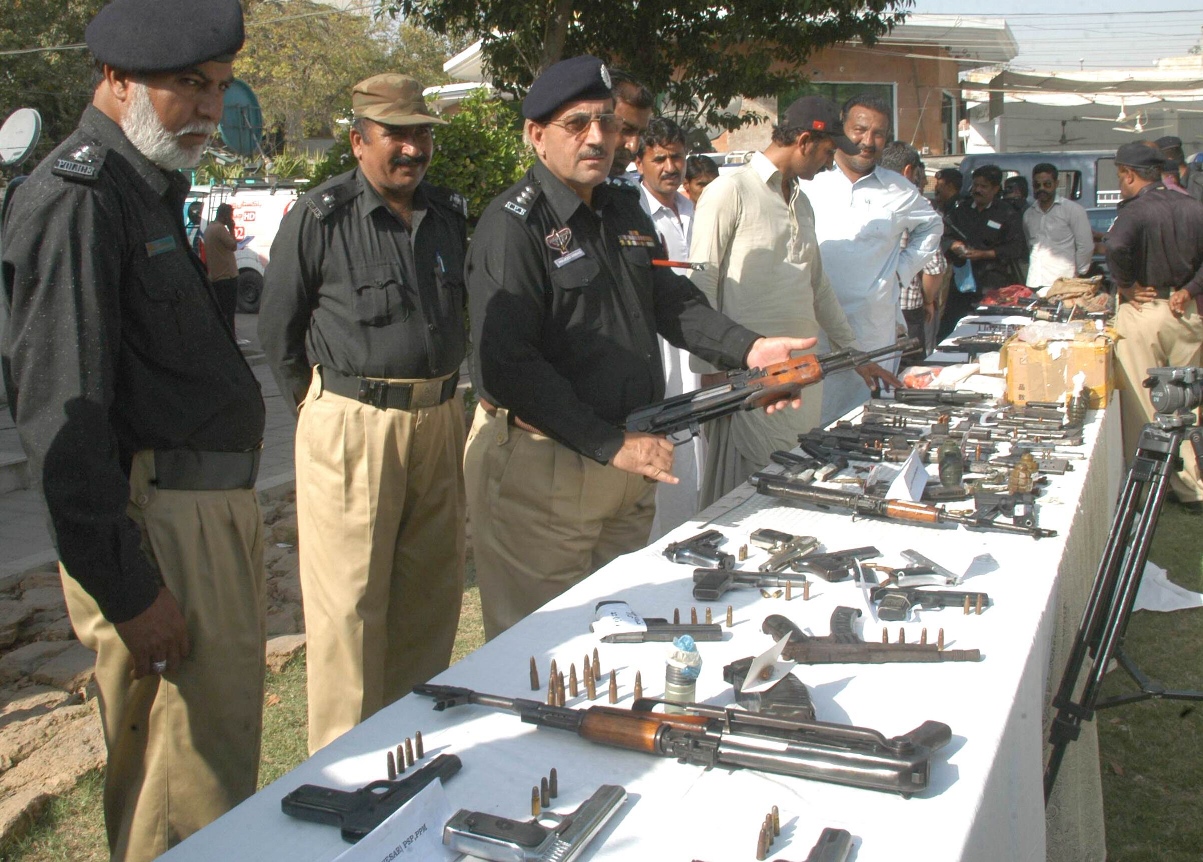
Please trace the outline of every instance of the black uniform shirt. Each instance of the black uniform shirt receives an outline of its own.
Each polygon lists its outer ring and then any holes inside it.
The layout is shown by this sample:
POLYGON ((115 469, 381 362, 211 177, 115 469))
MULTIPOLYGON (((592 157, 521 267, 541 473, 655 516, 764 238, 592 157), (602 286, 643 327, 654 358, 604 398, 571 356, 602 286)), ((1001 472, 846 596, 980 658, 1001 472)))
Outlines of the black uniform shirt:
POLYGON ((457 371, 465 356, 465 299, 463 273, 466 238, 466 210, 462 197, 423 181, 414 192, 414 208, 425 212, 411 241, 411 233, 357 169, 329 180, 300 199, 284 219, 272 247, 259 319, 259 334, 282 392, 292 394, 294 404, 303 401, 315 363, 353 377, 429 379, 457 371))
POLYGON ((248 451, 260 445, 265 424, 261 391, 216 303, 201 262, 190 249, 183 223, 183 207, 189 186, 182 173, 162 171, 143 157, 110 118, 89 106, 77 130, 35 169, 15 195, 4 222, 3 273, 11 314, 3 349, 10 403, 33 474, 44 492, 61 561, 114 623, 126 620, 146 609, 157 595, 161 579, 140 547, 140 531, 126 513, 129 492, 128 473, 133 454, 139 450, 181 448, 208 451, 248 451))
POLYGON ((1106 237, 1107 263, 1112 278, 1118 286, 1126 288, 1137 282, 1145 286, 1171 291, 1184 287, 1193 297, 1203 293, 1203 204, 1179 192, 1170 190, 1159 182, 1144 187, 1137 195, 1118 204, 1116 218, 1106 237))
MULTIPOLYGON (((995 250, 997 257, 992 260, 973 261, 972 269, 978 292, 1002 287, 1021 282, 1016 266, 1026 255, 1026 242, 1023 231, 1021 214, 998 195, 987 209, 978 210, 970 198, 959 200, 946 215, 946 222, 953 227, 943 235, 950 243, 960 239, 972 248, 995 250)), ((953 261, 959 264, 965 262, 952 254, 953 261)))
POLYGON ((468 259, 467 278, 474 345, 473 380, 478 393, 571 448, 605 464, 621 446, 626 415, 663 397, 666 385, 656 334, 718 366, 730 368, 741 365, 757 335, 710 308, 703 294, 688 280, 650 262, 664 254, 651 221, 641 208, 637 191, 608 182, 593 190, 593 210, 540 163, 486 208, 473 237, 468 259))

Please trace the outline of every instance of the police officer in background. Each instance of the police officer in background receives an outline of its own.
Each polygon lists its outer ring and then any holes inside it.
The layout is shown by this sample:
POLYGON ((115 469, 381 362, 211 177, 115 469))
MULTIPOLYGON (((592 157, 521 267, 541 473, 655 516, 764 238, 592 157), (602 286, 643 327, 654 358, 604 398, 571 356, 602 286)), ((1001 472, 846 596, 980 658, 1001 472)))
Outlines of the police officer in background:
POLYGON ((466 243, 466 209, 463 197, 423 181, 434 148, 433 126, 446 123, 429 113, 418 81, 399 74, 379 74, 353 88, 351 144, 358 166, 309 192, 285 217, 272 247, 259 319, 259 335, 283 394, 298 406, 296 473, 300 567, 307 638, 309 748, 312 753, 448 666, 462 600, 465 508, 462 467, 465 416, 455 388, 465 351, 463 263, 466 243))
POLYGON ((179 170, 196 165, 221 116, 224 92, 233 80, 232 59, 243 43, 243 18, 238 0, 116 0, 103 8, 86 28, 86 43, 100 66, 93 97, 75 132, 38 166, 16 196, 3 226, 3 275, 12 321, 4 334, 3 355, 10 404, 35 479, 45 495, 60 560, 68 611, 79 640, 97 653, 95 674, 108 757, 103 807, 112 859, 145 861, 161 854, 254 792, 258 766, 264 679, 265 609, 261 514, 253 491, 265 412, 258 384, 224 321, 202 264, 190 248, 182 216, 190 179, 179 170))
POLYGON ((477 573, 487 638, 493 637, 614 558, 645 545, 654 512, 655 481, 677 483, 671 472, 674 447, 662 437, 622 430, 628 413, 664 397, 664 376, 656 335, 727 368, 774 363, 814 344, 814 339, 762 338, 713 310, 689 280, 651 263, 664 252, 634 188, 607 178, 622 124, 616 115, 609 74, 599 59, 585 55, 554 64, 534 82, 522 105, 526 135, 538 158, 532 170, 488 206, 475 232, 468 260, 467 277, 474 342, 473 377, 480 401, 464 458, 477 573))

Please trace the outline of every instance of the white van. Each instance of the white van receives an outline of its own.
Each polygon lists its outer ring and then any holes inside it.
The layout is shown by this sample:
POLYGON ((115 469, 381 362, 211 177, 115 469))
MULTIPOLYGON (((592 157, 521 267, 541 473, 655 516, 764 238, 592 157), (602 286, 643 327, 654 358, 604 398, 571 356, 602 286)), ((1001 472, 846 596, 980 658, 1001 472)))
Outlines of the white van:
POLYGON ((214 216, 219 205, 226 203, 232 207, 238 249, 235 257, 239 268, 238 312, 257 313, 263 286, 263 274, 270 256, 270 248, 282 219, 306 190, 309 181, 270 181, 258 178, 245 178, 236 181, 208 186, 193 186, 185 206, 185 218, 190 240, 197 234, 203 235, 204 228, 214 216), (187 211, 198 201, 202 207, 198 221, 191 220, 187 211))

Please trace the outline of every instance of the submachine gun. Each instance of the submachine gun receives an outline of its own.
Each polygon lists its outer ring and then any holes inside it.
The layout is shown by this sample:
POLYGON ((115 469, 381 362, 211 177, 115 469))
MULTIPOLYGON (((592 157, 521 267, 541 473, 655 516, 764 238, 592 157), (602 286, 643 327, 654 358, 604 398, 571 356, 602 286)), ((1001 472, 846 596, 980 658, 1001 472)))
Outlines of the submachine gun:
POLYGON ((537 701, 480 693, 464 688, 428 684, 415 686, 414 693, 434 698, 436 711, 464 704, 474 704, 517 713, 524 722, 573 732, 593 742, 665 757, 710 768, 716 766, 738 767, 902 794, 904 798, 927 788, 931 756, 952 739, 949 726, 929 720, 906 734, 888 739, 873 729, 816 721, 794 720, 698 704, 685 704, 681 714, 652 713, 656 700, 638 699, 631 710, 597 705, 582 709, 550 706, 537 701))
POLYGON ((632 412, 627 418, 625 430, 665 436, 676 446, 700 434, 700 424, 743 410, 757 409, 797 395, 801 389, 820 381, 832 373, 857 367, 878 359, 900 354, 918 346, 916 339, 903 339, 891 345, 867 352, 848 350, 822 355, 805 355, 762 368, 728 372, 727 381, 657 402, 632 412))

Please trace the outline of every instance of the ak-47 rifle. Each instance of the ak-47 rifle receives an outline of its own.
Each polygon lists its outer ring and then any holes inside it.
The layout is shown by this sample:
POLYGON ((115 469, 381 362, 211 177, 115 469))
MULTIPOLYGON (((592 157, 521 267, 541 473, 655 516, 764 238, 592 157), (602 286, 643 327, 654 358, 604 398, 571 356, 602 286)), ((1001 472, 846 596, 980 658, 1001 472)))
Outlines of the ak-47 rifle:
POLYGON ((681 704, 682 714, 652 713, 656 700, 638 699, 631 710, 597 705, 582 709, 550 706, 538 701, 479 693, 466 688, 426 684, 415 686, 414 693, 434 698, 436 711, 464 704, 474 704, 517 713, 525 723, 571 731, 589 741, 705 766, 743 767, 767 772, 898 793, 905 798, 928 787, 931 754, 951 741, 950 727, 930 720, 904 735, 888 739, 873 729, 816 721, 794 720, 698 704, 681 704))
POLYGON ((891 345, 867 352, 847 350, 819 356, 810 354, 761 368, 729 372, 724 382, 655 403, 632 412, 627 419, 626 430, 665 436, 677 446, 700 434, 700 424, 743 410, 753 410, 796 396, 801 389, 820 381, 832 373, 857 367, 878 359, 906 352, 918 346, 914 339, 903 339, 891 345))
POLYGON ((756 473, 747 480, 755 486, 759 493, 789 501, 851 510, 854 515, 933 526, 942 523, 960 524, 970 528, 1024 534, 1037 538, 1056 536, 1055 531, 1033 525, 1027 526, 993 520, 998 514, 997 510, 976 514, 972 513, 962 514, 951 512, 940 506, 873 497, 862 494, 799 484, 772 474, 756 473))

